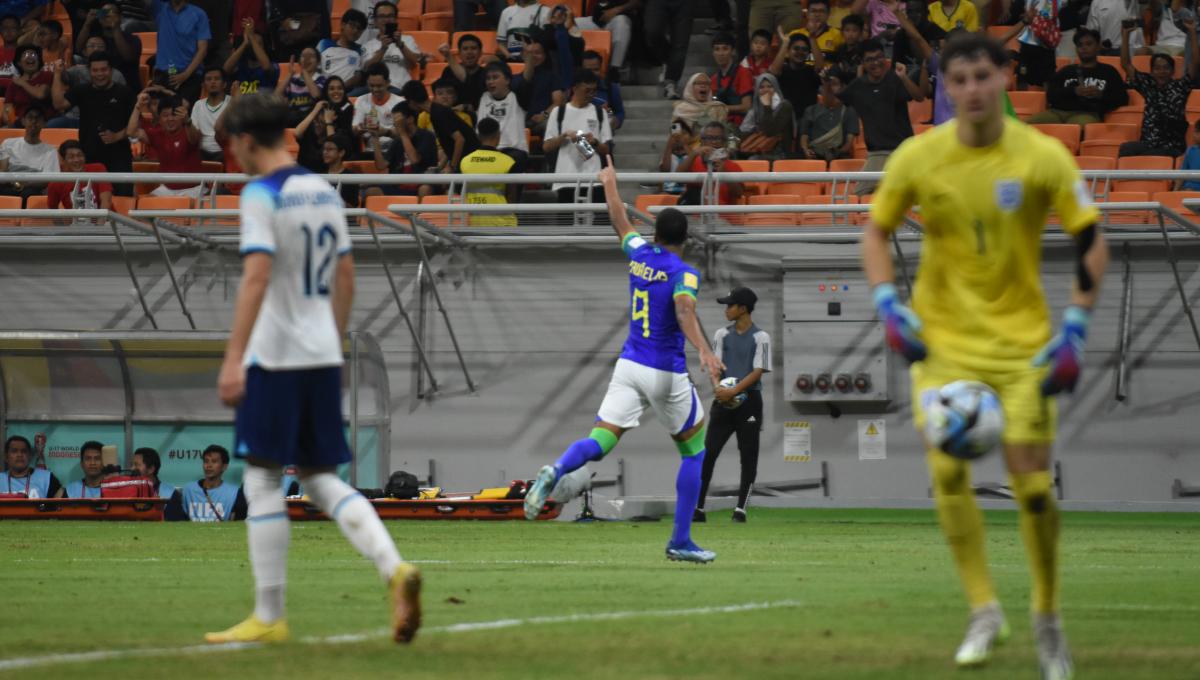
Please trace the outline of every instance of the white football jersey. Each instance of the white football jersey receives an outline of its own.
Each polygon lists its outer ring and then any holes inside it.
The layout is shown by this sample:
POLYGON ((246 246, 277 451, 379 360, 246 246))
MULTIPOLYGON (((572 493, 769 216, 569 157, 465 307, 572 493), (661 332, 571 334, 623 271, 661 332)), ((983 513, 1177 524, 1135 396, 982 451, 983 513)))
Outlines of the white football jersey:
POLYGON ((338 334, 331 296, 338 259, 352 251, 341 197, 328 182, 298 166, 291 166, 246 184, 241 196, 241 254, 266 253, 273 255, 273 264, 267 291, 248 343, 244 364, 274 370, 334 366, 343 364, 341 339, 338 334))

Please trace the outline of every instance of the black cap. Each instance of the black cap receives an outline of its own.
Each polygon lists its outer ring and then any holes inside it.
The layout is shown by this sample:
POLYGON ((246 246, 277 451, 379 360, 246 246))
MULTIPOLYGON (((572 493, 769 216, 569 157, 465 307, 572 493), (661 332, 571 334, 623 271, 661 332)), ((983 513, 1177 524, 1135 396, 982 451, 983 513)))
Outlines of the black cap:
POLYGON ((728 305, 734 304, 746 306, 748 308, 753 308, 756 304, 757 300, 757 296, 751 289, 744 287, 739 287, 730 291, 728 295, 717 299, 717 303, 728 305))

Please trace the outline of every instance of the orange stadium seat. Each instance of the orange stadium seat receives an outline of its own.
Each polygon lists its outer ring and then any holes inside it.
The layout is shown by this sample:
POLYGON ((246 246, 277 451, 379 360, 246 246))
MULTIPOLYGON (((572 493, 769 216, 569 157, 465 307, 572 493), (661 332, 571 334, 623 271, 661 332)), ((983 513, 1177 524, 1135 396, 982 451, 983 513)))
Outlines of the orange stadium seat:
POLYGON ((479 31, 470 31, 453 33, 451 36, 451 52, 452 56, 457 57, 458 53, 458 42, 461 37, 468 34, 476 36, 482 44, 482 55, 495 55, 497 47, 497 36, 496 31, 491 31, 481 30, 479 31))
POLYGON ((1124 78, 1128 77, 1121 65, 1120 58, 1117 56, 1099 56, 1097 59, 1099 63, 1110 65, 1118 71, 1124 78))
POLYGON ((1159 192, 1152 195, 1152 200, 1160 203, 1165 207, 1190 218, 1194 218, 1194 214, 1188 209, 1183 206, 1183 201, 1200 199, 1200 191, 1169 191, 1165 192, 1159 192))
POLYGON ((423 8, 423 0, 398 0, 397 17, 397 28, 405 33, 410 34, 420 29, 420 21, 423 8))
POLYGON ((1186 105, 1186 111, 1190 113, 1200 113, 1200 90, 1193 89, 1189 95, 1186 105))
POLYGON ((418 199, 414 196, 368 196, 366 200, 364 207, 368 211, 394 219, 398 216, 388 211, 388 206, 396 204, 401 205, 414 205, 418 204, 418 199))
POLYGON ((1128 90, 1129 103, 1111 112, 1105 116, 1105 122, 1110 123, 1117 123, 1132 124, 1137 126, 1140 130, 1144 116, 1145 101, 1142 95, 1133 90, 1128 90))
MULTIPOLYGON (((168 210, 189 209, 194 207, 192 198, 184 196, 154 196, 144 195, 137 197, 135 205, 137 210, 168 210)), ((182 225, 191 225, 191 218, 171 218, 172 222, 182 225)))
MULTIPOLYGON (((23 208, 22 203, 22 198, 18 196, 0 196, 0 209, 7 210, 19 210, 23 208)), ((5 218, 0 220, 0 227, 15 226, 20 222, 15 218, 5 218)))
POLYGON ((1007 93, 1018 118, 1023 120, 1046 109, 1046 93, 1043 91, 1016 91, 1007 93))
MULTIPOLYGON (((837 215, 826 212, 804 212, 801 205, 799 226, 821 226, 836 223, 844 224, 846 220, 846 215, 837 215)), ((847 202, 835 202, 832 196, 822 195, 820 196, 810 196, 805 200, 805 204, 811 205, 858 204, 858 196, 851 196, 847 202)))
MULTIPOLYGON (((1012 26, 989 26, 986 31, 991 37, 997 40, 1001 39, 1011 30, 1012 26)), ((1005 48, 1016 53, 1019 49, 1018 40, 1014 37, 1005 44, 1005 48)))
MULTIPOLYGON (((852 158, 848 159, 836 159, 830 162, 829 169, 829 173, 836 173, 857 172, 862 171, 865 164, 865 159, 852 158)), ((825 185, 822 193, 842 195, 849 192, 854 182, 844 181, 835 180, 825 185)))
POLYGON ((354 170, 361 174, 378 174, 385 171, 377 170, 374 160, 357 160, 353 161, 345 161, 344 166, 349 170, 354 170))
POLYGON ((122 196, 113 196, 110 207, 113 211, 123 215, 128 216, 130 210, 134 209, 135 203, 133 198, 122 196))
MULTIPOLYGON (((828 184, 823 182, 789 182, 785 183, 768 183, 766 194, 778 194, 808 196, 826 193, 823 189, 828 184)), ((825 160, 807 159, 797 159, 795 160, 778 160, 773 163, 771 170, 775 172, 827 172, 825 160)))
MULTIPOLYGON (((1150 224, 1152 213, 1145 211, 1113 211, 1104 213, 1105 220, 1110 223, 1121 224, 1150 224)), ((1149 201, 1149 194, 1143 191, 1122 191, 1118 192, 1109 192, 1106 203, 1123 202, 1144 202, 1149 201)))
POLYGON ((1140 129, 1134 125, 1119 123, 1092 123, 1084 126, 1084 141, 1095 140, 1105 140, 1125 142, 1138 140, 1140 135, 1140 129))
POLYGON ((1056 71, 1062 69, 1071 64, 1076 62, 1075 58, 1064 56, 1056 57, 1056 71))
POLYGON ((453 30, 453 0, 425 0, 423 11, 421 17, 421 30, 428 31, 440 31, 449 32, 453 30))
POLYGON ((910 120, 912 124, 925 124, 931 122, 933 115, 933 102, 929 97, 921 101, 909 101, 907 106, 910 120))
MULTIPOLYGON (((770 161, 762 160, 736 160, 736 164, 740 167, 742 172, 766 173, 771 172, 770 161)), ((744 187, 747 194, 763 194, 768 193, 769 188, 769 184, 764 182, 746 182, 744 187)))
MULTIPOLYGON (((159 169, 159 165, 158 161, 134 161, 132 165, 132 171, 135 173, 143 173, 150 174, 157 173, 159 169)), ((158 182, 152 181, 141 183, 135 183, 134 188, 135 197, 149 194, 158 184, 158 182)))
POLYGON ((865 136, 860 134, 855 136, 853 151, 853 158, 865 160, 868 156, 868 152, 865 143, 865 136))
POLYGON ((1034 124, 1033 127, 1045 134, 1059 139, 1074 156, 1078 151, 1080 142, 1080 126, 1073 124, 1034 124))
POLYGON ((647 215, 653 216, 650 212, 649 208, 653 206, 662 205, 676 205, 679 199, 679 195, 669 194, 643 194, 636 197, 634 208, 638 211, 647 215))
POLYGON ((9 139, 24 137, 24 129, 20 128, 0 128, 0 142, 9 139))
POLYGON ((1080 156, 1101 156, 1115 159, 1118 157, 1120 147, 1123 142, 1115 140, 1086 140, 1081 143, 1078 152, 1080 156))
MULTIPOLYGON (((744 226, 796 226, 798 222, 798 214, 793 212, 763 212, 745 214, 743 221, 744 226)), ((748 201, 748 205, 799 205, 807 202, 811 195, 779 194, 772 194, 760 196, 751 196, 748 201)))
POLYGON ((440 79, 444 73, 448 68, 447 62, 427 62, 424 68, 424 74, 422 81, 425 85, 430 85, 440 79))
MULTIPOLYGON (((48 209, 48 200, 47 196, 41 195, 37 195, 28 197, 25 208, 31 210, 48 209)), ((20 221, 20 226, 49 226, 53 225, 53 221, 48 219, 40 218, 22 218, 20 221)))
MULTIPOLYGON (((435 226, 444 228, 449 226, 449 213, 420 213, 417 217, 435 226)), ((439 205, 444 205, 449 203, 447 195, 433 195, 424 197, 420 200, 420 204, 439 205)))
POLYGON ((449 42, 449 34, 441 31, 408 31, 405 35, 412 37, 417 44, 421 52, 429 56, 428 62, 445 62, 444 58, 438 50, 440 46, 449 42))
POLYGON ((593 50, 599 53, 602 58, 602 72, 606 73, 610 62, 610 58, 612 51, 612 34, 606 30, 583 30, 582 34, 585 50, 593 50))
POLYGON ((78 141, 80 132, 76 129, 60 128, 45 128, 41 134, 41 139, 46 143, 56 147, 68 140, 73 140, 78 141))
MULTIPOLYGON (((1117 170, 1174 170, 1174 159, 1166 156, 1129 156, 1118 159, 1117 170)), ((1114 192, 1144 192, 1149 195, 1170 190, 1172 183, 1168 180, 1117 180, 1113 182, 1114 192)))

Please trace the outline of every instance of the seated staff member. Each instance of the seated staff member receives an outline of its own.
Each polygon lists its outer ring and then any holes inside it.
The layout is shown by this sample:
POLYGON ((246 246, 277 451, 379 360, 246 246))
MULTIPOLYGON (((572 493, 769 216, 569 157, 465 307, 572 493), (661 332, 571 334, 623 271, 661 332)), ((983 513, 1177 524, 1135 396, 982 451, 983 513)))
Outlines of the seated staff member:
POLYGON ((31 498, 60 498, 64 496, 64 490, 58 479, 46 469, 31 467, 33 447, 27 438, 17 435, 9 437, 5 444, 5 463, 6 471, 0 473, 0 494, 19 494, 31 498))
POLYGON ((88 441, 83 444, 80 451, 80 466, 84 474, 84 479, 67 484, 66 497, 76 499, 101 497, 101 483, 103 476, 102 444, 97 441, 88 441))

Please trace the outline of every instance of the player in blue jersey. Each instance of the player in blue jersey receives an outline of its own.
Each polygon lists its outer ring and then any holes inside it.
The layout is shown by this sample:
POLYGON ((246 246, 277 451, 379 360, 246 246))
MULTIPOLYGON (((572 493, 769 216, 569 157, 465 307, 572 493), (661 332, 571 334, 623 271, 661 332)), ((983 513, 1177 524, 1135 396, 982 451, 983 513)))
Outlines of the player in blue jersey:
POLYGON ((247 533, 256 590, 255 610, 249 618, 225 631, 205 635, 208 642, 279 642, 288 638, 284 608, 289 522, 282 487, 283 468, 294 464, 310 500, 335 521, 353 546, 374 563, 392 595, 393 639, 408 643, 420 624, 420 574, 416 567, 402 561, 392 540, 369 501, 336 475, 336 466, 352 460, 344 435, 341 402, 342 339, 347 331, 353 295, 354 269, 342 198, 326 181, 297 166, 283 143, 288 107, 282 97, 256 93, 230 103, 224 119, 232 150, 245 171, 257 176, 241 193, 241 247, 243 270, 232 327, 218 383, 220 399, 236 409, 235 455, 247 461, 242 483, 248 503, 247 533))
POLYGON ((571 444, 554 465, 543 466, 525 499, 526 519, 536 519, 560 477, 608 454, 627 430, 637 426, 648 405, 671 434, 682 457, 676 483, 677 499, 672 536, 665 551, 668 559, 704 563, 713 561, 716 553, 699 548, 691 539, 690 529, 699 494, 704 456, 705 425, 703 408, 687 371, 685 340, 698 350, 702 368, 715 385, 724 366, 709 347, 695 311, 700 274, 680 258, 687 235, 687 219, 679 210, 666 209, 656 218, 654 242, 648 242, 629 224, 618 190, 612 159, 600 174, 613 226, 629 259, 630 301, 630 330, 590 435, 571 444))

